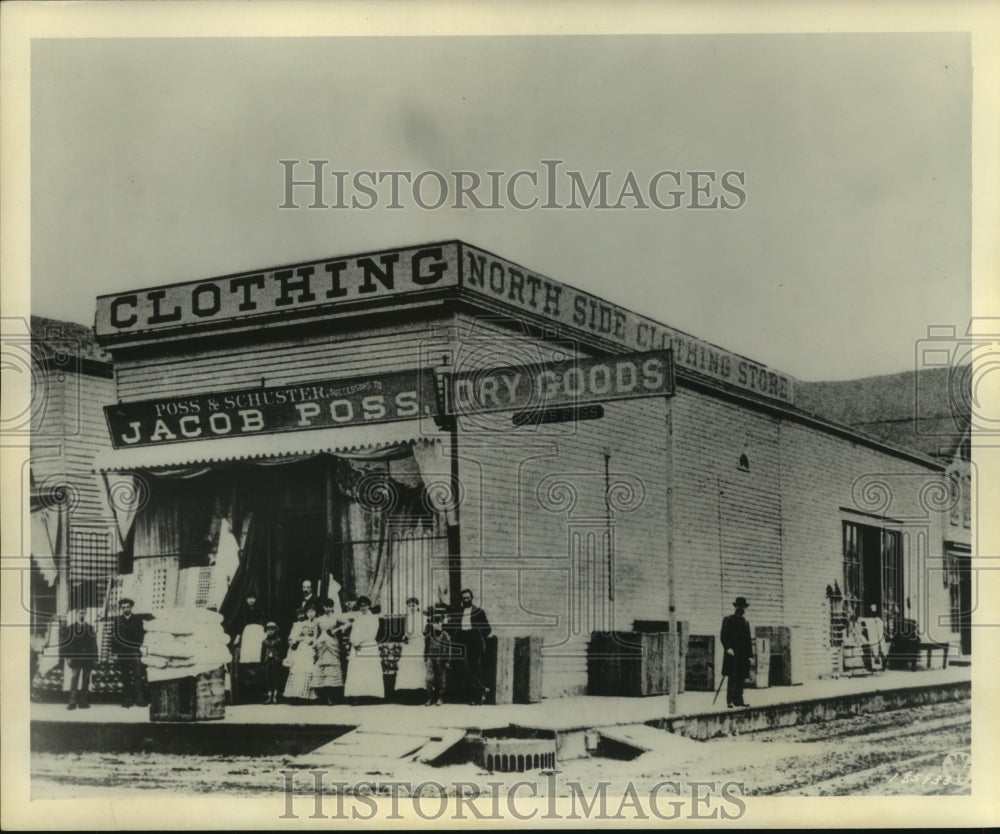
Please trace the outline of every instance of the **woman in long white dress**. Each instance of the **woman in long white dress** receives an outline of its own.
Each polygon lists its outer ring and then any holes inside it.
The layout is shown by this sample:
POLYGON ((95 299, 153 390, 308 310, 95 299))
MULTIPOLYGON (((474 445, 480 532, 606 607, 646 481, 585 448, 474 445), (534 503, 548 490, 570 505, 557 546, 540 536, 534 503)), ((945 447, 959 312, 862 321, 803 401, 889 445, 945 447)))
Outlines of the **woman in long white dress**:
POLYGON ((376 639, 379 625, 378 617, 371 612, 371 600, 362 595, 356 602, 357 612, 353 620, 350 633, 351 651, 344 694, 346 698, 373 698, 384 699, 385 695, 382 667, 379 649, 376 639))
POLYGON ((424 631, 427 620, 419 608, 419 601, 412 597, 407 600, 407 609, 403 642, 397 670, 395 685, 396 691, 409 690, 419 690, 422 694, 426 687, 426 673, 424 661, 424 631))
POLYGON ((315 646, 318 629, 315 621, 316 613, 314 609, 309 608, 296 611, 296 620, 289 633, 288 646, 289 676, 283 693, 285 698, 314 700, 318 697, 311 687, 313 675, 315 656, 315 646))

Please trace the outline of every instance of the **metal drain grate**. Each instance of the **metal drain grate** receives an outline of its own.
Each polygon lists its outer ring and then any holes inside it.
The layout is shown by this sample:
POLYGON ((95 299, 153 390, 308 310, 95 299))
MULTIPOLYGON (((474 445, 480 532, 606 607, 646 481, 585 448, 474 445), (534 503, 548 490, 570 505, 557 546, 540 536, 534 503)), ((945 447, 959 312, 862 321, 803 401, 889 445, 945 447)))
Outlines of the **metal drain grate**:
POLYGON ((554 769, 556 761, 556 752, 555 739, 502 739, 492 738, 483 740, 479 764, 491 772, 525 772, 533 770, 554 769))

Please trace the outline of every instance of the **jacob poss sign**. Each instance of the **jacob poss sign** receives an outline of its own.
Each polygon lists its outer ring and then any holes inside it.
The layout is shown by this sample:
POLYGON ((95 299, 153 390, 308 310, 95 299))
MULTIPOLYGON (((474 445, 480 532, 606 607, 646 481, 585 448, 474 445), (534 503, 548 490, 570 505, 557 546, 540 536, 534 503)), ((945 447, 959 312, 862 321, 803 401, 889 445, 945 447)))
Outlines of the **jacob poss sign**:
POLYGON ((574 359, 558 362, 541 363, 535 366, 507 367, 455 374, 452 381, 450 408, 458 415, 510 410, 526 411, 564 405, 575 405, 641 397, 668 396, 674 394, 674 376, 671 350, 623 355, 598 359, 574 359))
POLYGON ((437 414, 437 391, 433 369, 427 369, 345 380, 320 381, 294 385, 226 391, 196 396, 125 403, 105 407, 105 413, 114 448, 119 448, 225 437, 407 420, 437 414))

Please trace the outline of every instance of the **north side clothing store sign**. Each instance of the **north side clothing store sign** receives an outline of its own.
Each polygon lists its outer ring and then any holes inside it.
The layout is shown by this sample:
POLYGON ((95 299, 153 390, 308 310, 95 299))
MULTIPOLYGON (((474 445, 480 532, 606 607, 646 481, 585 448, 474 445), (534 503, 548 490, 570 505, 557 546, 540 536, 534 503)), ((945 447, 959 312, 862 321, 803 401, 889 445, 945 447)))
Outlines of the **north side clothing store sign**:
MULTIPOLYGON (((114 449, 207 439, 392 422, 440 415, 434 369, 427 368, 361 378, 320 381, 296 385, 245 389, 192 396, 115 404, 104 409, 114 449)), ((672 353, 668 350, 597 359, 576 359, 519 367, 506 367, 452 375, 450 403, 452 413, 467 414, 501 410, 538 410, 563 405, 578 405, 630 398, 673 395, 674 387, 672 353)))

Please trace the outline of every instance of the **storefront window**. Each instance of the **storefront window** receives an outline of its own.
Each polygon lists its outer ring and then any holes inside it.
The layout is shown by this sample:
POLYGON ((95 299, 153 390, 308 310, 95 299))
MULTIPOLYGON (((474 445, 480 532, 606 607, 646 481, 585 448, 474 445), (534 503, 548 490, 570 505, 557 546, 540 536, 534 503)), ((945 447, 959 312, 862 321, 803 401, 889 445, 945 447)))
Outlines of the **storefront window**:
POLYGON ((852 522, 843 522, 843 565, 844 579, 843 602, 843 619, 876 616, 882 618, 890 638, 895 632, 903 615, 901 604, 902 590, 902 537, 900 532, 852 522))
POLYGON ((151 498, 136 517, 131 538, 135 583, 142 586, 151 606, 173 605, 181 596, 219 607, 226 619, 236 614, 248 591, 253 591, 266 614, 282 627, 290 624, 301 601, 302 582, 309 580, 317 597, 335 596, 342 605, 362 594, 370 597, 383 614, 403 613, 407 597, 415 596, 427 604, 434 603, 433 564, 447 565, 447 533, 445 519, 431 507, 419 471, 412 459, 347 459, 331 455, 308 455, 303 457, 217 464, 187 477, 186 473, 147 475, 151 498), (211 575, 211 592, 202 588, 211 575))

